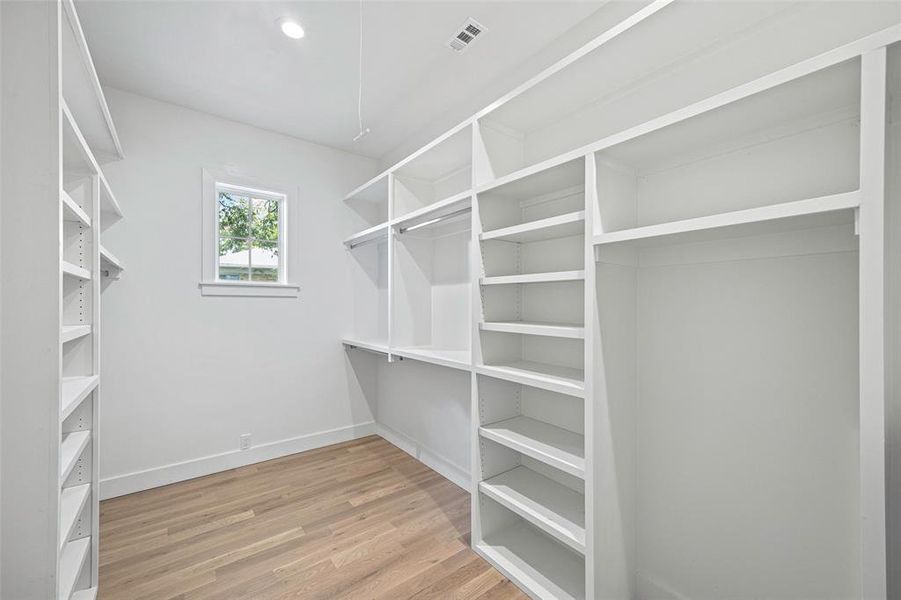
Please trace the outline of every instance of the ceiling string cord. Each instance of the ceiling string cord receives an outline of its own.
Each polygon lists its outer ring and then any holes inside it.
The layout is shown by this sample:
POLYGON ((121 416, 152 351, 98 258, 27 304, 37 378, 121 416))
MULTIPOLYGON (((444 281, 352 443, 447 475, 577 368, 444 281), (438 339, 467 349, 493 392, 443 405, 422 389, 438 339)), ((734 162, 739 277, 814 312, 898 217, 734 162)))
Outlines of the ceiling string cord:
POLYGON ((362 110, 363 84, 363 0, 359 0, 359 42, 358 47, 359 51, 358 58, 358 111, 358 134, 353 141, 356 142, 369 132, 368 128, 364 129, 363 125, 362 110))

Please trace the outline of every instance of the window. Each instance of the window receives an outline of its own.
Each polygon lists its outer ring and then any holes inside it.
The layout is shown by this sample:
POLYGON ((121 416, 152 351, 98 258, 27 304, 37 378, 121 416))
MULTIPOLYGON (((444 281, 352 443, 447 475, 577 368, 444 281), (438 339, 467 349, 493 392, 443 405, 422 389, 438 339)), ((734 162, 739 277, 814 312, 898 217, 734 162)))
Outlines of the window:
POLYGON ((281 195, 217 183, 216 190, 217 199, 218 241, 217 279, 221 281, 254 281, 283 282, 280 250, 282 222, 280 217, 285 198, 281 195))
POLYGON ((200 286, 203 295, 228 296, 297 296, 298 286, 291 283, 289 257, 292 228, 288 219, 293 212, 292 195, 285 189, 271 187, 229 175, 223 176, 204 169, 203 178, 203 213, 204 253, 203 276, 200 286))

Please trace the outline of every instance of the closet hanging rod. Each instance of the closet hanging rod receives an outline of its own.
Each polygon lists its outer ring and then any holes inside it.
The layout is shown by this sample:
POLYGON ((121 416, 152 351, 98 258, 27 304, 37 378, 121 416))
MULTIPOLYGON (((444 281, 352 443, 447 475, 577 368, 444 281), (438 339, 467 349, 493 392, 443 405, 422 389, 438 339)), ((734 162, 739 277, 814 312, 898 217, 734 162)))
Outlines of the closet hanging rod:
POLYGON ((398 229, 398 233, 403 234, 409 231, 411 231, 437 223, 447 219, 471 212, 471 207, 466 207, 420 223, 406 227, 401 227, 398 229))
POLYGON ((365 239, 361 241, 353 242, 347 245, 348 249, 353 249, 357 247, 361 246, 381 240, 383 236, 379 235, 381 236, 376 236, 365 239))

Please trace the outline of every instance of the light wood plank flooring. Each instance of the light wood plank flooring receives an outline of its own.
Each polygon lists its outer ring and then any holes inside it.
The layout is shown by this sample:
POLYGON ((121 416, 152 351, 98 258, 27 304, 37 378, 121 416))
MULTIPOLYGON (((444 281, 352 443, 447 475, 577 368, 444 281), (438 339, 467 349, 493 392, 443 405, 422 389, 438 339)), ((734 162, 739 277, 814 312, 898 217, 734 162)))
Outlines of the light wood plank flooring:
POLYGON ((386 600, 440 598, 494 600, 527 598, 518 589, 469 548, 470 495, 379 437, 374 436, 102 502, 101 506, 100 593, 101 600, 156 600, 377 599, 386 600))

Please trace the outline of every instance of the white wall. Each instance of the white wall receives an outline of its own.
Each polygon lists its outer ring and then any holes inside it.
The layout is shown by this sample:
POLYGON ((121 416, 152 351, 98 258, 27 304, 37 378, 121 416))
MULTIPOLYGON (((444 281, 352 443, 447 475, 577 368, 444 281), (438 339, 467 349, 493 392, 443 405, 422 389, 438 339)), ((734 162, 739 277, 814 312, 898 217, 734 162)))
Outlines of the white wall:
POLYGON ((456 484, 469 490, 471 374, 467 372, 406 359, 389 364, 384 358, 370 355, 378 365, 377 419, 380 434, 456 484))
POLYGON ((126 264, 126 273, 103 293, 101 459, 104 497, 110 497, 373 432, 373 399, 363 394, 375 392, 376 366, 346 354, 339 342, 350 301, 341 228, 346 217, 340 197, 375 173, 375 161, 117 90, 108 90, 107 98, 125 150, 126 160, 106 166, 106 173, 126 217, 103 234, 104 244, 126 264), (299 266, 300 297, 296 299, 202 297, 197 285, 201 277, 201 168, 213 168, 280 185, 296 185, 301 214, 300 256, 288 258, 299 266), (239 434, 252 433, 254 449, 239 453, 239 434))

